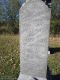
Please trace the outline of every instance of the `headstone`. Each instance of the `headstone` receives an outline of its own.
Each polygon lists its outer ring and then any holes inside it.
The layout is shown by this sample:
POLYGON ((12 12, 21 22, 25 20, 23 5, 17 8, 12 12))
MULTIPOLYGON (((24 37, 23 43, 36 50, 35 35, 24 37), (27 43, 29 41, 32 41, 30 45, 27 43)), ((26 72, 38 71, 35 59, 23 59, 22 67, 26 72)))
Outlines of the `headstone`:
POLYGON ((49 36, 50 20, 50 10, 44 2, 40 0, 30 0, 22 6, 20 10, 20 74, 18 80, 46 80, 47 65, 48 51, 48 40, 49 36))

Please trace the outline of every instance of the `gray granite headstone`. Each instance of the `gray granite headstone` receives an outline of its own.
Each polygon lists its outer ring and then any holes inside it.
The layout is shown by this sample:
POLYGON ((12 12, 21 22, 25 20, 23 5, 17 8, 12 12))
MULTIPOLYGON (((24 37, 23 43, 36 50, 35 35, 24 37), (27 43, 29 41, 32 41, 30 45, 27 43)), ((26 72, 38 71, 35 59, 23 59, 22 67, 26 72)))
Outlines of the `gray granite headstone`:
POLYGON ((35 78, 37 78, 37 80, 42 80, 46 80, 47 64, 48 52, 48 40, 49 36, 50 20, 50 9, 46 6, 44 2, 40 0, 31 0, 29 1, 22 6, 20 10, 20 75, 18 79, 19 80, 36 80, 35 78))

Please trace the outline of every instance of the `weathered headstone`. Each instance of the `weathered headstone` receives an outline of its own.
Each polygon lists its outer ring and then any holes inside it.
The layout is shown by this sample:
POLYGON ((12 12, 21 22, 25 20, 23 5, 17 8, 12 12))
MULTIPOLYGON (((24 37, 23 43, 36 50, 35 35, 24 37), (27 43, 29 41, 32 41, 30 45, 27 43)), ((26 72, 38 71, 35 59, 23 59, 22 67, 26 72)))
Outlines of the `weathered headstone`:
POLYGON ((49 35, 50 21, 50 9, 46 6, 44 2, 40 0, 31 0, 29 1, 25 4, 25 5, 21 7, 20 12, 20 74, 18 80, 46 80, 47 65, 48 51, 48 39, 49 35))

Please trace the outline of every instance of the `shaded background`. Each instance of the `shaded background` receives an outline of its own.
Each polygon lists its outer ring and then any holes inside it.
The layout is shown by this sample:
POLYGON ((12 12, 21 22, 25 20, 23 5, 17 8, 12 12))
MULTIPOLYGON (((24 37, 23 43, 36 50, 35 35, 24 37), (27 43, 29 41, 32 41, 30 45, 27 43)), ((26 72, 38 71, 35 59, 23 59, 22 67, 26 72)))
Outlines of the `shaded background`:
MULTIPOLYGON (((19 31, 19 9, 21 6, 23 2, 24 4, 25 0, 0 0, 0 34, 4 34, 8 33, 12 34, 10 33, 17 34, 19 31)), ((50 34, 56 36, 56 35, 60 35, 60 0, 52 0, 52 14, 51 19, 52 17, 51 24, 50 34)))

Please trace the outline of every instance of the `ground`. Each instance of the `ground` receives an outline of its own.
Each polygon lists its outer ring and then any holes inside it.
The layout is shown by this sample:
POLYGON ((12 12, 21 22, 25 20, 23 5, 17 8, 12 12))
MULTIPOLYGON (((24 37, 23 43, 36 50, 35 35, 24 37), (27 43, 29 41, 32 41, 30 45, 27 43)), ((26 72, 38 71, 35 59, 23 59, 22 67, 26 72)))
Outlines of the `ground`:
POLYGON ((6 80, 8 79, 7 78, 11 78, 9 79, 8 80, 16 80, 12 78, 17 78, 18 77, 19 69, 19 39, 18 35, 0 35, 0 80, 6 80), (3 77, 4 79, 2 79, 3 77), (5 79, 5 78, 6 78, 6 79, 5 79))
MULTIPOLYGON (((17 35, 0 35, 0 80, 17 80, 17 78, 19 74, 19 67, 20 69, 19 64, 20 66, 19 62, 20 64, 19 53, 19 36, 17 35)), ((49 55, 48 60, 48 66, 50 71, 52 75, 59 75, 60 73, 60 52, 54 52, 54 54, 49 55)), ((51 38, 50 36, 49 43, 50 48, 51 47, 55 47, 56 49, 56 47, 60 47, 60 38, 54 37, 56 38, 51 38)))

